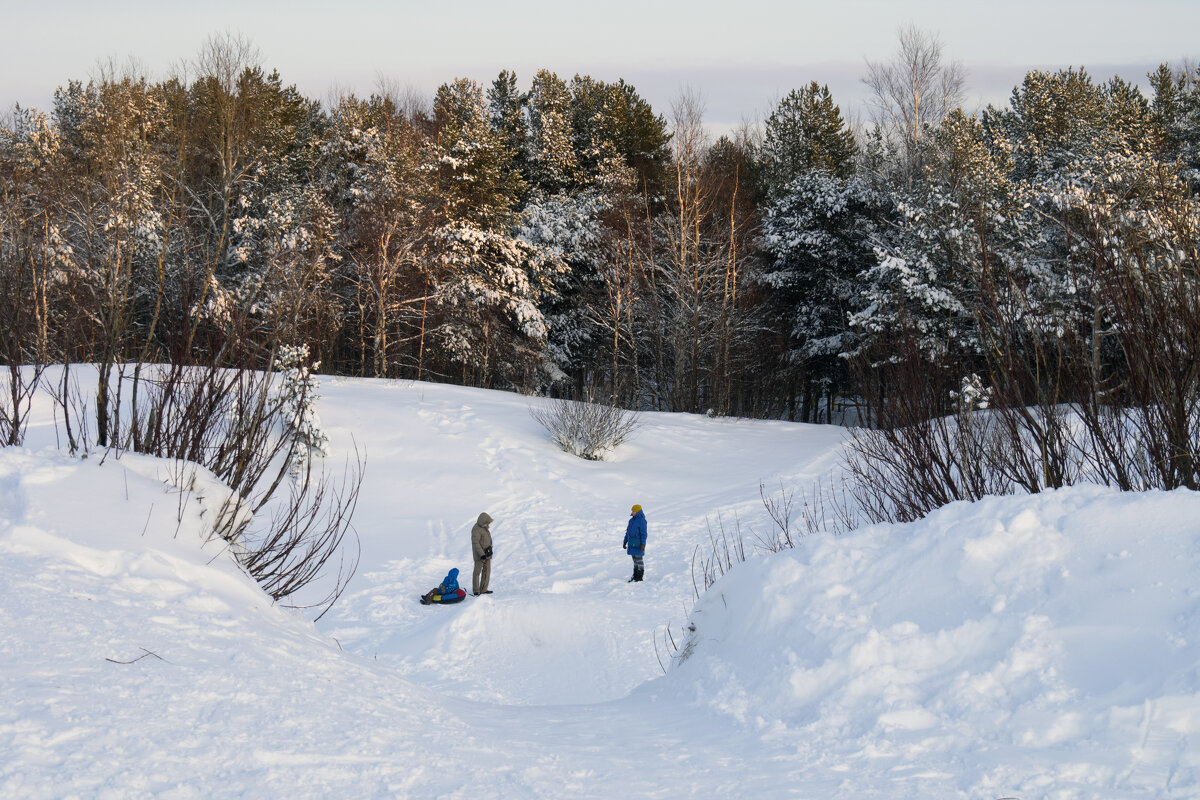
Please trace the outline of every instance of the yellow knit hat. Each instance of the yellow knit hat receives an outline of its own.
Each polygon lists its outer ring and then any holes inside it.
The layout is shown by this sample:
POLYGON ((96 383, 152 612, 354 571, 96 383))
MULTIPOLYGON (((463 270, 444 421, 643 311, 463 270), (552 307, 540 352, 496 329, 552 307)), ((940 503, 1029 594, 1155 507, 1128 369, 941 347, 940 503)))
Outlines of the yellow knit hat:
POLYGON ((642 506, 636 504, 632 506, 631 513, 635 514, 641 511, 642 511, 642 506))

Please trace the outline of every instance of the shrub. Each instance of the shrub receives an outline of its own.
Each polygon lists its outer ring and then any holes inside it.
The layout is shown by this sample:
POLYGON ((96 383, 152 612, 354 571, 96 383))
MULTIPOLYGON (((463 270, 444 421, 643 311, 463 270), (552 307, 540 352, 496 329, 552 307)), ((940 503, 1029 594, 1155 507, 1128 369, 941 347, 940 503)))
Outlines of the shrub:
POLYGON ((588 460, 603 460, 605 455, 629 439, 641 423, 640 414, 608 403, 595 402, 590 396, 581 401, 562 399, 549 400, 543 406, 530 407, 531 416, 545 428, 556 445, 564 451, 588 460))

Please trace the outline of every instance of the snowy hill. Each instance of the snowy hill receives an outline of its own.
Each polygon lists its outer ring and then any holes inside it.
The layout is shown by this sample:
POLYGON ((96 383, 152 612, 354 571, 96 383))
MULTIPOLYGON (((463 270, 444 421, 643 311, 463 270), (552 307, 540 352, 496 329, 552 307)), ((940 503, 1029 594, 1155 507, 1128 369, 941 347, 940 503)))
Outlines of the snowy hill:
POLYGON ((1197 668, 1200 616, 1194 577, 1200 562, 1200 497, 1191 492, 1124 494, 1101 488, 1080 487, 1023 498, 997 498, 948 506, 915 525, 876 527, 836 539, 808 540, 797 550, 744 565, 717 584, 695 609, 687 657, 664 683, 770 740, 792 742, 814 773, 846 771, 845 796, 864 796, 869 787, 888 797, 1190 797, 1200 792, 1200 698, 1197 668), (864 768, 876 777, 863 782, 864 768))
POLYGON ((355 525, 363 546, 361 568, 344 597, 319 623, 273 605, 216 545, 202 542, 209 488, 183 494, 162 482, 170 471, 148 458, 76 461, 40 448, 53 441, 46 428, 31 428, 31 449, 0 449, 0 797, 420 797, 1182 798, 1200 795, 1200 588, 1200 498, 1186 492, 1127 495, 1090 487, 948 507, 918 523, 803 540, 798 549, 741 564, 703 596, 690 617, 693 631, 664 676, 653 643, 669 622, 678 637, 692 608, 691 557, 712 524, 766 532, 758 485, 807 485, 834 465, 841 432, 832 428, 655 414, 609 462, 586 462, 554 450, 521 396, 445 386, 326 378, 320 408, 335 464, 357 441, 369 462, 355 525), (495 517, 494 594, 448 607, 421 607, 415 600, 453 565, 470 574, 469 527, 481 510, 495 517), (619 544, 632 503, 644 505, 650 525, 646 583, 627 585, 630 564, 619 544))

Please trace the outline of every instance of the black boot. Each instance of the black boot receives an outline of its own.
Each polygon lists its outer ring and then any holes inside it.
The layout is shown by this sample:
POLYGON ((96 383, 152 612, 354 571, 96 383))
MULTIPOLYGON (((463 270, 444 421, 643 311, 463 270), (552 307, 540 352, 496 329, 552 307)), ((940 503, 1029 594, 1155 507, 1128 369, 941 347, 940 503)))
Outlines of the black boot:
POLYGON ((644 568, 640 567, 635 567, 634 573, 632 581, 637 582, 642 582, 644 573, 644 568))

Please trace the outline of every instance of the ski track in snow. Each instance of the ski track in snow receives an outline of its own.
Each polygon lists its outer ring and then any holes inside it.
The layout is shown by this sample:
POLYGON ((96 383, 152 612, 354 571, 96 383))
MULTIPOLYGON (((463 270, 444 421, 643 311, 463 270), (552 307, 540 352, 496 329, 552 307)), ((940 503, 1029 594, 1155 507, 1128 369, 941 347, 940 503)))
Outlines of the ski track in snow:
POLYGON ((0 797, 723 798, 1180 798, 1200 796, 1200 593, 1192 582, 1200 560, 1200 502, 1187 493, 1127 497, 1092 488, 950 506, 922 523, 803 540, 798 549, 738 566, 693 608, 692 557, 712 532, 743 530, 748 547, 770 529, 757 492, 827 483, 843 433, 834 428, 649 414, 640 433, 607 462, 585 462, 555 450, 529 412, 526 397, 456 387, 326 378, 319 411, 337 465, 357 441, 369 460, 355 525, 362 545, 362 565, 341 600, 315 627, 303 614, 274 606, 212 545, 201 551, 203 501, 187 502, 152 478, 153 462, 97 463, 0 450, 0 797), (420 607, 416 599, 456 566, 470 589, 470 529, 481 510, 494 516, 493 594, 449 606, 420 607), (628 584, 632 564, 620 545, 631 504, 643 504, 649 521, 646 582, 628 584), (656 655, 668 623, 681 650, 665 678, 656 655))

